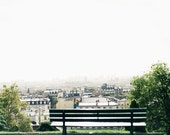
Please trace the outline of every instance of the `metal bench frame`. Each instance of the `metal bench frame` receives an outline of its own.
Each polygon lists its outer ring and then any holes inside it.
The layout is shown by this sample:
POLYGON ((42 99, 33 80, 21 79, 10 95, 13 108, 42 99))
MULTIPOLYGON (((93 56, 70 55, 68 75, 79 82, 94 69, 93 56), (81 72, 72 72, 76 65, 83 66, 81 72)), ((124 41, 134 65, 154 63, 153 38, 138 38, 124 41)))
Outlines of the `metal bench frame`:
POLYGON ((103 126, 101 127, 108 126, 120 126, 124 127, 126 126, 130 127, 130 135, 133 135, 134 130, 134 126, 146 126, 145 122, 146 120, 146 108, 132 108, 128 109, 97 109, 93 110, 79 109, 51 109, 49 110, 50 114, 50 121, 52 126, 62 127, 63 129, 63 135, 66 135, 67 133, 67 127, 71 127, 84 126, 82 127, 91 126, 103 126))

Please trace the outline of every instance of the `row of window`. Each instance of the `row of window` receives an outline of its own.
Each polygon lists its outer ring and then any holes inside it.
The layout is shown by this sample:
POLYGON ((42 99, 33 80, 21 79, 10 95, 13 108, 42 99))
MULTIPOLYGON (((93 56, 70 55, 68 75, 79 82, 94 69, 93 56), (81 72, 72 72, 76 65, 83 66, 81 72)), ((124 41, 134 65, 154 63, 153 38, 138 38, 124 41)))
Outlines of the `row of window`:
POLYGON ((49 104, 49 101, 29 101, 28 104, 31 105, 38 105, 45 104, 49 104))

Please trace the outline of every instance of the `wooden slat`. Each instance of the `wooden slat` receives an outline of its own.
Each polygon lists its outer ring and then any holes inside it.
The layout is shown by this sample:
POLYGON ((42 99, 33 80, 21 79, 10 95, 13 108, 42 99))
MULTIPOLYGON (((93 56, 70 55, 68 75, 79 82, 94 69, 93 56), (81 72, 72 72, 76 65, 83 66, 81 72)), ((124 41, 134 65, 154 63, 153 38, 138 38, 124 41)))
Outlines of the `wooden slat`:
MULTIPOLYGON (((64 121, 73 122, 83 122, 81 121, 86 122, 131 122, 131 119, 68 119, 64 121)), ((136 119, 134 120, 132 121, 134 122, 145 122, 146 119, 136 119)), ((50 119, 51 122, 56 121, 61 121, 62 123, 63 119, 50 119)))
POLYGON ((96 110, 90 109, 92 110, 80 109, 50 109, 50 113, 63 113, 61 112, 70 113, 89 113, 87 112, 95 113, 99 113, 97 112, 104 113, 113 113, 128 112, 132 112, 130 111, 137 112, 146 112, 146 108, 135 108, 131 109, 105 109, 101 110, 97 109, 96 110))
MULTIPOLYGON (((76 119, 78 117, 102 117, 100 118, 105 117, 103 118, 109 117, 107 118, 112 117, 117 117, 115 118, 122 117, 120 118, 127 117, 131 117, 131 114, 97 114, 99 115, 95 114, 65 114, 65 117, 74 117, 76 119)), ((146 114, 134 114, 133 116, 134 118, 137 117, 146 117, 146 114)), ((63 117, 63 115, 61 114, 50 114, 50 117, 63 117)))

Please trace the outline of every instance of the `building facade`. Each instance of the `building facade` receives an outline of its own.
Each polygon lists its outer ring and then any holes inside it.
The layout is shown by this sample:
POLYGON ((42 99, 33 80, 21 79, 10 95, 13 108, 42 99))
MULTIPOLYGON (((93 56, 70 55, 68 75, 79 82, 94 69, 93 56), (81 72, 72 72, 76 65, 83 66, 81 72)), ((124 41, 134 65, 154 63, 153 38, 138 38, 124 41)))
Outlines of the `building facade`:
POLYGON ((20 100, 23 102, 27 102, 28 104, 28 106, 26 110, 27 114, 30 118, 32 120, 32 124, 35 125, 40 125, 41 122, 49 121, 49 115, 50 103, 50 99, 48 98, 24 98, 20 100))

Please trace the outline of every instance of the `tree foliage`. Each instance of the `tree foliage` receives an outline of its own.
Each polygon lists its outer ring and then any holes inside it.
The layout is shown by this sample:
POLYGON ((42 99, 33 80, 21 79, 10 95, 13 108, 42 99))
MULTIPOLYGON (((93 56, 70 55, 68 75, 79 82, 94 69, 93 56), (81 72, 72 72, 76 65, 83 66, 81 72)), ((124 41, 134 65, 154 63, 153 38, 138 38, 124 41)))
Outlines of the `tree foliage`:
POLYGON ((6 123, 3 110, 2 107, 1 103, 0 105, 0 131, 2 131, 7 130, 6 123))
POLYGON ((30 124, 31 122, 28 117, 25 116, 24 112, 25 108, 26 110, 27 104, 20 101, 19 92, 18 88, 16 84, 14 84, 9 87, 8 87, 4 85, 2 91, 2 93, 0 93, 0 99, 3 109, 4 113, 4 117, 6 121, 7 128, 12 131, 19 130, 17 131, 21 131, 21 130, 20 126, 21 128, 24 124, 26 128, 27 126, 27 131, 32 131, 32 128, 30 124))
POLYGON ((133 90, 131 91, 130 96, 129 96, 131 100, 136 100, 139 105, 139 107, 147 107, 147 129, 150 131, 166 131, 168 127, 170 124, 170 71, 166 63, 158 63, 153 65, 152 65, 149 73, 145 73, 144 75, 135 77, 134 78, 131 82, 132 87, 133 85, 133 90))
POLYGON ((130 108, 139 108, 139 106, 136 101, 137 100, 132 100, 130 106, 130 108))
POLYGON ((55 126, 51 126, 51 123, 49 122, 42 122, 40 126, 39 131, 56 131, 57 130, 55 126))

